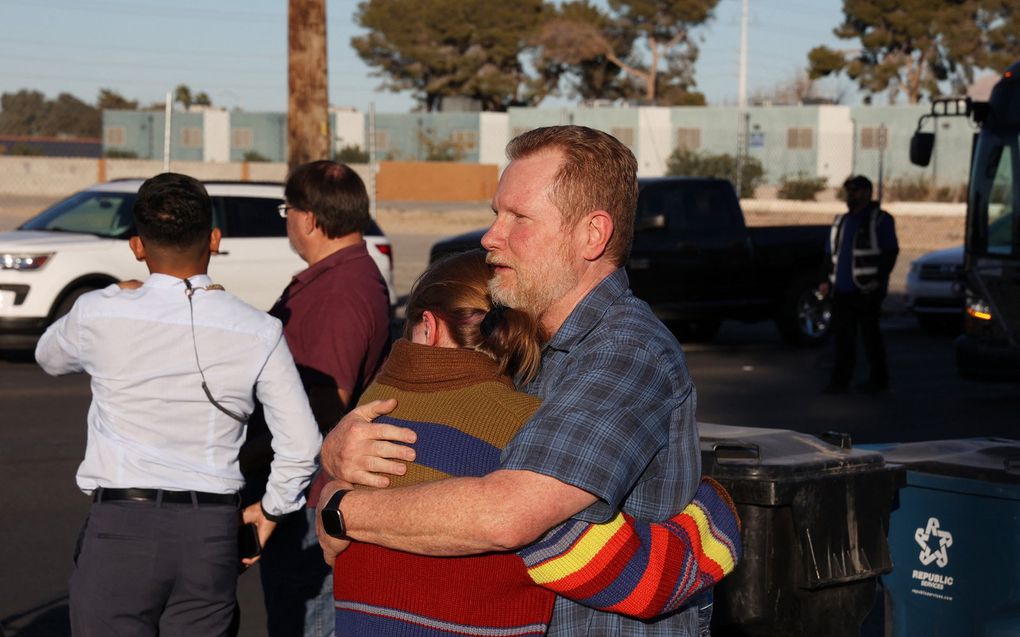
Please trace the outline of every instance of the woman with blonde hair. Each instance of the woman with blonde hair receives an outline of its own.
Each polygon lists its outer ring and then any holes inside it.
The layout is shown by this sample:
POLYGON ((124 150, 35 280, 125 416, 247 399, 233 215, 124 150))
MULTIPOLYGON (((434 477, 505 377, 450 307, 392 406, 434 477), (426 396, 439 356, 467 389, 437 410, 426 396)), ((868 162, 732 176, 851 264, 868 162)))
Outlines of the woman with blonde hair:
MULTIPOLYGON (((731 500, 715 482, 705 481, 685 511, 663 523, 648 524, 621 513, 603 525, 571 520, 553 529, 539 541, 515 553, 494 553, 465 557, 426 557, 354 541, 333 564, 337 635, 543 635, 557 594, 594 607, 638 617, 653 617, 674 610, 732 570, 740 553, 739 526, 731 500)), ((432 265, 416 282, 409 297, 404 337, 396 342, 379 375, 363 395, 362 402, 396 397, 398 408, 376 421, 411 428, 417 433, 416 458, 403 476, 392 476, 390 486, 402 486, 457 476, 481 476, 498 469, 501 451, 539 406, 539 399, 514 390, 537 374, 541 353, 537 326, 525 312, 493 305, 486 286, 491 275, 482 253, 478 251, 451 256, 432 265)))

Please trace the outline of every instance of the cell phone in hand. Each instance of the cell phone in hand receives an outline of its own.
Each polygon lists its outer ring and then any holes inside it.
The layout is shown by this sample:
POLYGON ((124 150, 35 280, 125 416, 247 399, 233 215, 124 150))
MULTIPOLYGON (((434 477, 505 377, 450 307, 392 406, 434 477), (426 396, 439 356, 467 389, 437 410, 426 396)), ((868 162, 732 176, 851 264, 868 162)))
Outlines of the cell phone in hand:
POLYGON ((261 552, 261 547, 259 539, 257 526, 252 523, 240 525, 238 533, 238 547, 239 559, 253 558, 259 556, 261 552))

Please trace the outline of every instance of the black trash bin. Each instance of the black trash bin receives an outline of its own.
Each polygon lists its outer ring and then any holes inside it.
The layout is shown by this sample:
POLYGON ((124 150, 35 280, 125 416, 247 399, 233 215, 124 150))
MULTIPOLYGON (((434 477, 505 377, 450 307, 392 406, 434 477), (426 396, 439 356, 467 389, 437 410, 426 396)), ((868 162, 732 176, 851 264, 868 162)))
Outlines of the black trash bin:
POLYGON ((853 449, 848 436, 830 435, 825 439, 788 430, 747 428, 700 424, 703 471, 723 484, 731 493, 743 523, 743 558, 737 569, 716 588, 712 630, 714 636, 859 636, 862 622, 874 605, 877 576, 890 571, 892 566, 887 538, 890 512, 898 488, 906 482, 904 468, 886 464, 881 453, 853 449))

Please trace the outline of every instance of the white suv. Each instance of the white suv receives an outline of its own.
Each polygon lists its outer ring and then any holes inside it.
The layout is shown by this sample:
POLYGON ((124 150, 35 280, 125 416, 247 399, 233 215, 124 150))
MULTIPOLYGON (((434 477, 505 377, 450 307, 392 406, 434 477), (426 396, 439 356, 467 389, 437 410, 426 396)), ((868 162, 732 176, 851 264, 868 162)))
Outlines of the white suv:
MULTIPOLYGON (((133 205, 142 180, 132 179, 100 184, 84 190, 48 208, 12 232, 0 233, 0 349, 31 348, 48 325, 68 311, 80 294, 126 279, 144 279, 148 274, 143 263, 136 261, 125 240, 134 233, 132 218, 133 205)), ((290 247, 286 234, 286 222, 279 214, 277 206, 284 201, 282 183, 205 182, 213 204, 214 224, 223 231, 219 254, 213 257, 208 271, 213 280, 257 308, 268 310, 293 276, 306 266, 290 247)), ((388 286, 391 304, 395 303, 391 244, 374 222, 365 236, 368 247, 388 286)))

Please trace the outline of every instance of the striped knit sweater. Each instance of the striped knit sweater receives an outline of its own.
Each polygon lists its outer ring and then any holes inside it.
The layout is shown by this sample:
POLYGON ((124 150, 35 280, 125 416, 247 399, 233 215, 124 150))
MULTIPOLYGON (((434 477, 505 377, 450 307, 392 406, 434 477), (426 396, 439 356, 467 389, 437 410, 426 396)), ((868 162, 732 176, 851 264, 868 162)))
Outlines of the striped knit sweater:
MULTIPOLYGON (((333 565, 337 636, 509 636, 545 634, 556 592, 595 607, 647 618, 670 611, 732 570, 739 553, 739 528, 733 507, 726 494, 703 482, 699 497, 685 511, 665 524, 643 524, 621 514, 602 526, 570 520, 518 554, 493 554, 453 558, 424 557, 354 541, 333 565)), ((395 487, 455 476, 481 476, 498 468, 501 451, 538 407, 538 399, 515 391, 508 378, 499 375, 495 363, 483 354, 467 350, 421 346, 400 339, 373 384, 364 393, 362 401, 397 397, 398 409, 378 421, 409 427, 418 432, 417 459, 403 476, 390 479, 395 487)))

